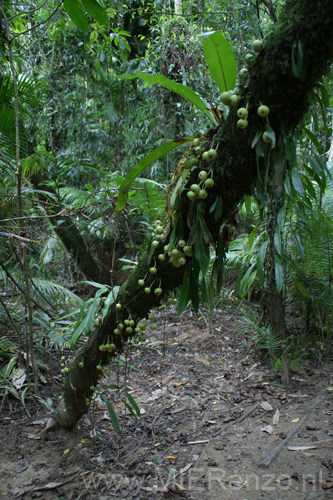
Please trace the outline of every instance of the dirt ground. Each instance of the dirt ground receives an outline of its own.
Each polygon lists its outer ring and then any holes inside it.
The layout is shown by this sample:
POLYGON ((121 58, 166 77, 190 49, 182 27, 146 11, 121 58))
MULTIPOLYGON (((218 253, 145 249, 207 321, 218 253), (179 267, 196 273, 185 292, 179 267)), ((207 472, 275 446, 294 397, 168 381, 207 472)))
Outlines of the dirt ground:
MULTIPOLYGON (((158 331, 148 331, 145 341, 131 351, 128 362, 135 370, 119 366, 101 381, 100 392, 112 400, 122 431, 121 439, 113 428, 106 406, 101 397, 97 397, 89 412, 72 432, 57 428, 41 434, 49 414, 39 398, 29 397, 26 401, 29 417, 18 400, 8 394, 0 403, 0 497, 11 499, 133 499, 257 500, 261 499, 284 500, 333 499, 333 387, 332 359, 323 361, 309 357, 302 361, 303 373, 291 373, 291 384, 285 388, 279 375, 272 371, 269 364, 262 361, 250 338, 240 333, 236 313, 231 309, 215 316, 214 335, 210 335, 200 315, 186 313, 179 318, 169 310, 157 317, 158 331), (129 413, 116 392, 107 387, 113 384, 125 386, 141 409, 141 418, 137 419, 129 413)), ((60 391, 59 362, 60 354, 56 352, 44 360, 51 371, 46 372, 40 397, 57 399, 60 391)))

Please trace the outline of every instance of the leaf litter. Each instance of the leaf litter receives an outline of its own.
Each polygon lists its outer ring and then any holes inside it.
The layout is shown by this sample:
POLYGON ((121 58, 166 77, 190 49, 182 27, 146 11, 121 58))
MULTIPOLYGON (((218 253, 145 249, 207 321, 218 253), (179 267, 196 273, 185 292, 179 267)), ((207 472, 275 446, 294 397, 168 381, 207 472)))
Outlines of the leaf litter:
MULTIPOLYGON (((179 318, 169 309, 154 320, 159 326, 158 331, 148 331, 145 341, 131 350, 129 362, 139 371, 127 372, 123 365, 113 369, 100 388, 101 393, 112 401, 122 431, 121 438, 112 425, 103 398, 98 396, 89 411, 72 432, 53 427, 42 433, 42 422, 47 422, 46 408, 31 397, 26 402, 31 418, 26 413, 19 401, 8 396, 1 408, 0 440, 7 445, 0 448, 1 492, 11 498, 36 498, 42 493, 44 500, 60 498, 102 499, 106 498, 154 500, 185 498, 203 500, 255 500, 259 498, 293 500, 332 498, 333 480, 332 452, 333 426, 333 399, 329 360, 318 368, 310 358, 304 360, 302 378, 292 372, 290 387, 283 386, 280 377, 261 358, 252 341, 237 330, 237 315, 232 312, 216 313, 214 321, 215 335, 210 334, 200 316, 187 311, 179 318), (107 385, 116 384, 127 388, 140 410, 141 418, 134 418, 116 394, 107 392, 107 385)), ((53 392, 55 401, 58 394, 59 357, 57 353, 45 354, 45 361, 51 368, 46 385, 40 389, 46 400, 53 392)))

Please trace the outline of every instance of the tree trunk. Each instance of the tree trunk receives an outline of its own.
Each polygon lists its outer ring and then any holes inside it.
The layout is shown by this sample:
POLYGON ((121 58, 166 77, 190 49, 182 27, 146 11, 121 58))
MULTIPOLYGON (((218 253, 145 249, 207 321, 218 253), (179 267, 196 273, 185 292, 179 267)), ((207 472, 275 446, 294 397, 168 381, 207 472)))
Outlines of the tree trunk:
MULTIPOLYGON (((270 107, 270 125, 277 135, 291 133, 306 111, 310 94, 319 78, 325 73, 333 56, 333 12, 331 0, 288 0, 280 17, 264 41, 264 50, 256 56, 249 70, 247 83, 243 85, 241 105, 248 105, 248 128, 242 130, 237 127, 237 110, 232 107, 224 125, 208 132, 206 138, 206 147, 218 149, 218 156, 212 164, 215 185, 209 192, 208 199, 191 202, 186 195, 190 185, 197 181, 198 169, 192 169, 182 190, 171 218, 172 222, 161 246, 165 245, 176 234, 178 238, 180 231, 184 240, 196 238, 199 245, 208 239, 219 243, 221 225, 231 219, 236 205, 255 185, 259 175, 264 173, 266 166, 252 145, 258 131, 265 131, 265 121, 256 114, 260 102, 270 107), (202 215, 202 234, 195 234, 199 209, 202 215), (299 73, 294 75, 295 57, 299 73)), ((63 398, 56 414, 59 424, 65 426, 73 426, 87 410, 97 382, 101 375, 100 365, 108 363, 110 357, 120 352, 131 333, 113 334, 120 320, 130 317, 137 321, 142 318, 165 297, 168 292, 181 284, 185 272, 192 272, 195 267, 200 265, 200 254, 187 261, 186 266, 175 267, 169 262, 160 262, 157 255, 162 251, 149 245, 125 284, 121 287, 117 300, 121 305, 121 310, 117 309, 115 303, 110 307, 109 313, 102 324, 93 331, 87 344, 77 351, 67 373, 63 398), (138 284, 138 279, 144 279, 154 289, 161 283, 162 295, 146 294, 138 284), (113 353, 99 351, 99 346, 107 342, 116 344, 113 353), (157 274, 149 274, 149 268, 156 262, 157 274)), ((271 145, 263 143, 262 148, 271 148, 271 145)))
MULTIPOLYGON (((70 217, 60 212, 58 216, 54 215, 59 212, 59 207, 50 196, 47 200, 46 211, 51 215, 55 233, 56 233, 71 256, 73 260, 83 274, 90 280, 103 284, 111 285, 111 275, 106 273, 98 264, 89 250, 80 232, 70 217)), ((40 190, 56 195, 56 191, 48 184, 43 184, 44 180, 40 175, 34 174, 30 179, 36 190, 40 190)), ((47 195, 39 194, 41 201, 45 201, 47 195)))

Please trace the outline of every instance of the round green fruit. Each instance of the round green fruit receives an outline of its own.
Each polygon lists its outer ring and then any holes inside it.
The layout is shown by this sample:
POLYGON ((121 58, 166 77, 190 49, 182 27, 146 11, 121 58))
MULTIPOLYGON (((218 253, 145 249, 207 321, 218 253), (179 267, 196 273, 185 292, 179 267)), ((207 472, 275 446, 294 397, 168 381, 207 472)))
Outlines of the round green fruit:
POLYGON ((228 106, 231 104, 231 96, 229 92, 229 91, 225 92, 222 92, 221 97, 222 103, 228 106))
POLYGON ((81 369, 82 368, 84 367, 84 362, 82 361, 80 361, 78 365, 81 369))
POLYGON ((123 309, 122 308, 122 305, 119 303, 116 304, 116 309, 119 310, 123 309))
POLYGON ((166 261, 165 260, 165 254, 159 254, 158 257, 158 259, 162 262, 166 261))
POLYGON ((248 110, 246 108, 242 107, 237 110, 237 114, 238 118, 242 119, 246 119, 248 115, 248 110))
POLYGON ((151 289, 148 287, 147 286, 144 290, 144 291, 146 294, 150 294, 151 293, 151 289))
POLYGON ((237 125, 240 129, 244 129, 247 128, 248 124, 248 121, 245 119, 240 119, 237 121, 237 125))
POLYGON ((196 199, 196 194, 192 191, 188 191, 187 194, 188 199, 192 201, 195 199, 196 199))
POLYGON ((269 144, 272 143, 272 139, 268 136, 268 132, 266 131, 265 131, 262 136, 264 142, 269 144))
POLYGON ((187 256, 190 257, 192 256, 192 250, 191 246, 188 246, 188 245, 184 247, 184 251, 187 256))
POLYGON ((208 197, 208 193, 205 189, 201 189, 199 192, 198 197, 200 199, 206 199, 208 197))
POLYGON ((144 283, 144 279, 139 279, 138 282, 139 286, 144 286, 145 282, 144 283))
POLYGON ((258 108, 257 112, 260 117, 266 117, 268 116, 270 111, 269 107, 265 105, 262 105, 258 108))
POLYGON ((210 159, 209 155, 207 151, 205 151, 202 155, 202 160, 209 162, 210 160, 210 159))
POLYGON ((163 227, 161 226, 157 226, 155 230, 156 234, 162 234, 163 232, 163 227))
POLYGON ((150 329, 152 330, 156 330, 157 329, 157 325, 156 324, 152 324, 151 326, 150 324, 150 329))
POLYGON ((247 76, 248 72, 247 68, 242 68, 239 72, 240 79, 241 78, 243 78, 247 76))
POLYGON ((209 174, 205 171, 204 170, 200 171, 200 172, 198 176, 201 181, 203 181, 207 179, 208 175, 209 174))
POLYGON ((215 159, 217 156, 217 151, 214 149, 210 149, 208 152, 208 154, 211 160, 215 159))
POLYGON ((155 289, 154 292, 157 296, 161 295, 162 293, 162 289, 159 287, 155 289))
POLYGON ((119 335, 120 331, 118 328, 115 328, 114 330, 114 334, 117 335, 119 335))
POLYGON ((96 364, 96 369, 101 371, 103 369, 102 365, 98 364, 97 366, 96 364))
POLYGON ((180 248, 184 248, 186 246, 186 242, 184 240, 180 240, 178 241, 178 245, 180 248))
POLYGON ((159 241, 155 240, 152 241, 152 245, 155 249, 156 248, 159 246, 159 241))
POLYGON ((230 101, 230 105, 234 107, 235 107, 239 104, 240 98, 241 97, 235 94, 231 96, 230 101))
POLYGON ((263 49, 263 44, 261 40, 257 39, 253 41, 252 46, 253 50, 258 53, 262 51, 263 49))
POLYGON ((197 195, 199 193, 200 189, 199 185, 197 184, 192 184, 190 188, 192 192, 196 194, 197 195))
POLYGON ((150 269, 150 273, 154 275, 157 273, 157 268, 155 267, 151 267, 150 269))
POLYGON ((179 258, 179 261, 178 261, 180 265, 185 265, 186 263, 186 259, 183 257, 179 258))
POLYGON ((126 332, 129 334, 131 334, 133 331, 132 327, 130 326, 129 325, 126 329, 126 332))
POLYGON ((247 53, 249 54, 246 54, 245 58, 245 62, 248 67, 251 63, 253 59, 253 54, 247 53))
POLYGON ((205 187, 210 189, 211 188, 214 186, 214 180, 212 178, 208 178, 205 182, 205 187))

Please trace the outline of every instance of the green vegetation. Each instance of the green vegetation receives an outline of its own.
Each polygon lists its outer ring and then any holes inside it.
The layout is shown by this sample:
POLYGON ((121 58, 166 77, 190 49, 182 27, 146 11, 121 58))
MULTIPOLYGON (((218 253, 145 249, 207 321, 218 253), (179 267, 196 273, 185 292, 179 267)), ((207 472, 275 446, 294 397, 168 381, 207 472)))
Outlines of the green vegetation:
MULTIPOLYGON (((314 5, 310 0, 258 2, 258 10, 239 1, 232 3, 217 1, 202 9, 190 2, 183 4, 182 15, 177 15, 162 3, 135 0, 116 6, 103 0, 47 1, 37 7, 29 0, 24 0, 18 7, 5 0, 0 7, 1 31, 0 111, 0 283, 1 357, 4 362, 0 383, 20 398, 10 379, 20 350, 25 350, 33 376, 23 389, 38 391, 39 369, 36 354, 43 343, 71 352, 70 358, 62 360, 63 392, 54 416, 62 426, 73 426, 90 405, 100 378, 128 345, 142 341, 151 310, 176 300, 178 315, 188 307, 207 311, 207 324, 210 329, 214 310, 224 302, 226 277, 233 275, 238 298, 258 301, 260 312, 244 331, 252 333, 259 348, 266 352, 274 369, 280 370, 286 356, 299 363, 301 349, 309 337, 330 349, 332 342, 332 265, 333 245, 331 148, 332 75, 330 65, 333 57, 332 12, 329 0, 314 5), (305 321, 301 341, 288 327, 286 309, 305 321)), ((117 387, 133 414, 139 413, 135 401, 126 391, 117 387)), ((113 424, 122 434, 112 407, 108 406, 113 424)))

